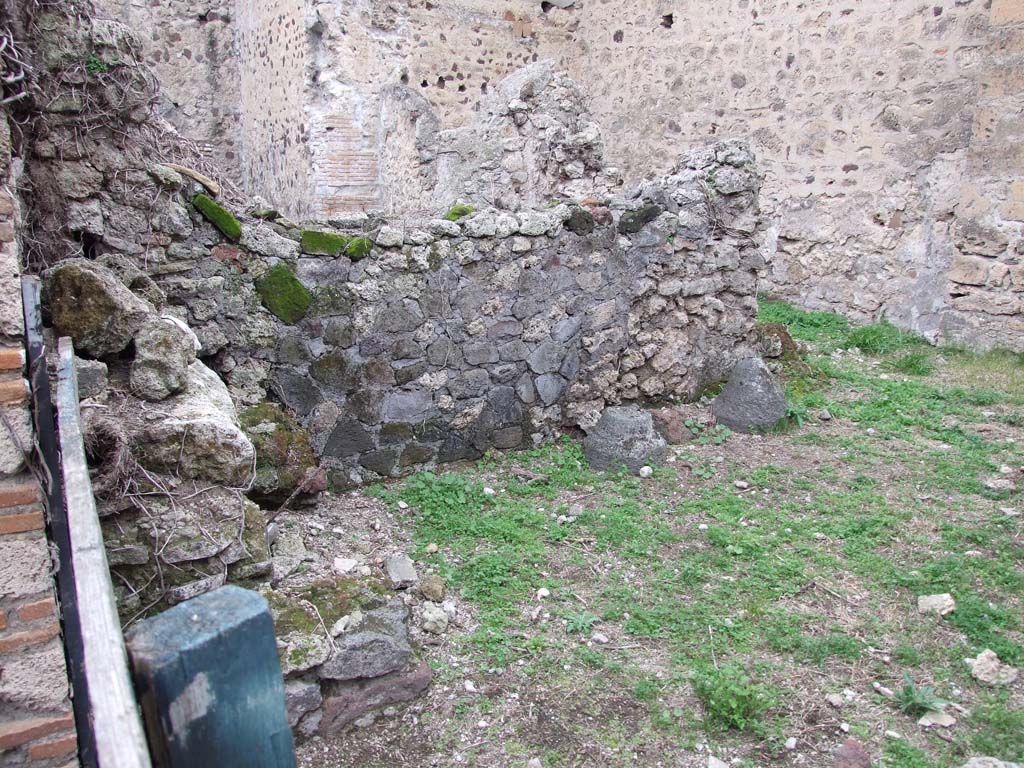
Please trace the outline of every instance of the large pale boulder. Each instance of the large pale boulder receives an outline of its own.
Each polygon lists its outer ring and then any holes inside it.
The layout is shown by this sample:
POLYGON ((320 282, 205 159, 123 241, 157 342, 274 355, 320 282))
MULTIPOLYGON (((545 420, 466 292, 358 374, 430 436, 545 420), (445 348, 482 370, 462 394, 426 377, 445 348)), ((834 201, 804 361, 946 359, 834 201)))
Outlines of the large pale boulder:
POLYGON ((130 373, 130 387, 133 395, 151 401, 161 401, 184 390, 187 384, 189 366, 195 361, 199 345, 197 337, 185 324, 175 318, 162 317, 148 320, 135 335, 135 354, 130 373))
POLYGON ((188 367, 185 391, 165 401, 165 409, 154 413, 152 422, 143 427, 136 439, 136 446, 143 465, 156 471, 238 487, 247 486, 251 479, 255 449, 240 427, 235 409, 227 389, 218 375, 197 360, 188 367))
POLYGON ((93 262, 83 259, 71 259, 62 262, 44 273, 44 281, 53 327, 58 336, 71 336, 78 351, 93 357, 103 357, 116 354, 125 349, 145 322, 153 317, 155 310, 151 304, 132 293, 112 270, 93 262))
POLYGON ((598 470, 615 469, 624 465, 635 475, 642 466, 660 463, 668 449, 664 438, 656 432, 651 414, 636 406, 616 406, 606 408, 597 424, 590 430, 583 442, 584 453, 591 467, 598 470))

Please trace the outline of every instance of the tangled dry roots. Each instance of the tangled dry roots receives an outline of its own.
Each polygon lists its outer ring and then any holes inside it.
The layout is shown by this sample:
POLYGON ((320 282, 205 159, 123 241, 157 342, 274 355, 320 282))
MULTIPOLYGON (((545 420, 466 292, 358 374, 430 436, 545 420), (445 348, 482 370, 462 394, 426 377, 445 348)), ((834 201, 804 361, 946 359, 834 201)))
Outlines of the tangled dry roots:
POLYGON ((135 462, 131 452, 127 435, 118 423, 106 417, 93 413, 83 414, 83 436, 85 449, 94 495, 100 498, 108 499, 121 496, 127 489, 135 462))

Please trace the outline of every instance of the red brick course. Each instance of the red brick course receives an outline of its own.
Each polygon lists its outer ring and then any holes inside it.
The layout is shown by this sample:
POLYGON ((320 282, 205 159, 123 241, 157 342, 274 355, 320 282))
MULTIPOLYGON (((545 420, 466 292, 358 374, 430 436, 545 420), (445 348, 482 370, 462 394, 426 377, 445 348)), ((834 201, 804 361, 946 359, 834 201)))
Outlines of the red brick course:
POLYGON ((19 619, 26 622, 33 621, 53 616, 56 610, 55 600, 50 597, 23 605, 17 609, 17 614, 19 619))
POLYGON ((30 481, 13 484, 7 483, 0 485, 0 508, 6 508, 32 504, 41 500, 41 491, 37 483, 30 481))
POLYGON ((0 405, 13 405, 27 402, 29 393, 27 382, 21 378, 17 378, 4 381, 0 381, 0 405))
POLYGON ((42 760, 55 758, 65 756, 74 751, 77 747, 77 739, 75 734, 69 734, 49 741, 34 744, 29 747, 29 755, 32 760, 42 760))
POLYGON ((0 750, 10 749, 19 746, 35 739, 53 734, 73 727, 73 718, 71 714, 61 716, 33 718, 0 723, 0 750))
POLYGON ((45 642, 59 635, 59 625, 55 622, 43 627, 27 631, 14 633, 0 638, 0 653, 5 653, 45 642))
POLYGON ((44 526, 43 516, 41 509, 31 512, 18 514, 0 515, 0 534, 12 534, 21 533, 34 530, 42 530, 44 526))
POLYGON ((0 371, 13 371, 20 370, 24 367, 25 361, 24 353, 22 349, 11 347, 2 347, 0 350, 0 371))

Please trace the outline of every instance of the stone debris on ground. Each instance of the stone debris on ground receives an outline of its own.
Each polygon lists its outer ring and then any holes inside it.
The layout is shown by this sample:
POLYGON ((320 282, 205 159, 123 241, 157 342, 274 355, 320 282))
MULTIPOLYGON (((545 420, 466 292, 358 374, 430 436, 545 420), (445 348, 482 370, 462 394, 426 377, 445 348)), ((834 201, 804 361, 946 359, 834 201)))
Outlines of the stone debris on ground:
POLYGON ((873 763, 869 755, 860 742, 854 739, 847 739, 844 743, 837 748, 833 756, 833 768, 871 768, 873 763))
POLYGON ((386 558, 384 562, 384 571, 390 583, 397 589, 404 589, 416 584, 419 579, 414 563, 405 553, 386 558))
POLYGON ((583 443, 583 451, 591 467, 597 470, 617 469, 624 466, 634 474, 639 474, 643 467, 660 463, 667 453, 667 442, 655 431, 651 413, 636 406, 614 406, 605 409, 595 426, 589 429, 583 443))
POLYGON ((968 658, 964 660, 967 665, 971 670, 972 677, 981 682, 991 686, 1006 686, 1012 684, 1018 679, 1019 673, 1018 669, 1002 662, 996 653, 990 649, 985 649, 975 658, 968 658))
POLYGON ((917 609, 919 614, 936 614, 940 616, 945 616, 956 610, 956 602, 950 593, 943 593, 933 595, 919 596, 917 600, 917 609))

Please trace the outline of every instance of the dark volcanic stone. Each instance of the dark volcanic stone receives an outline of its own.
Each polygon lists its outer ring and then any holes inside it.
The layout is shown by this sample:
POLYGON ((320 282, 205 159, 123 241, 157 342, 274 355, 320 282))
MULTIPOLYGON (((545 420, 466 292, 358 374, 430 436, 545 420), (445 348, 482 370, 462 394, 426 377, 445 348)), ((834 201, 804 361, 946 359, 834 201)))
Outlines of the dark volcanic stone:
POLYGON ((373 448, 373 440, 371 435, 361 423, 351 418, 343 418, 338 421, 327 441, 323 451, 324 456, 339 457, 344 457, 358 454, 373 448))
POLYGON ((623 213, 620 219, 618 227, 618 231, 623 234, 631 234, 639 232, 643 227, 656 219, 663 211, 662 207, 652 203, 647 203, 639 209, 623 213))
POLYGON ((748 358, 738 362, 731 373, 727 385, 712 403, 712 411, 717 422, 739 432, 765 432, 775 427, 786 414, 788 408, 783 392, 763 361, 759 358, 748 358))
POLYGON ((565 223, 565 228, 578 235, 586 235, 591 233, 594 229, 595 225, 594 216, 588 211, 582 208, 574 208, 573 212, 565 223))
POLYGON ((667 450, 667 445, 664 439, 655 432, 651 414, 636 406, 618 406, 606 408, 597 424, 589 432, 583 443, 584 452, 592 468, 599 470, 614 469, 624 465, 635 474, 642 466, 657 464, 662 460, 667 450))
POLYGON ((343 728, 368 712, 414 699, 426 689, 432 678, 432 670, 427 662, 421 661, 408 670, 398 671, 378 678, 329 684, 325 693, 322 718, 319 725, 319 733, 325 737, 337 735, 343 728))

